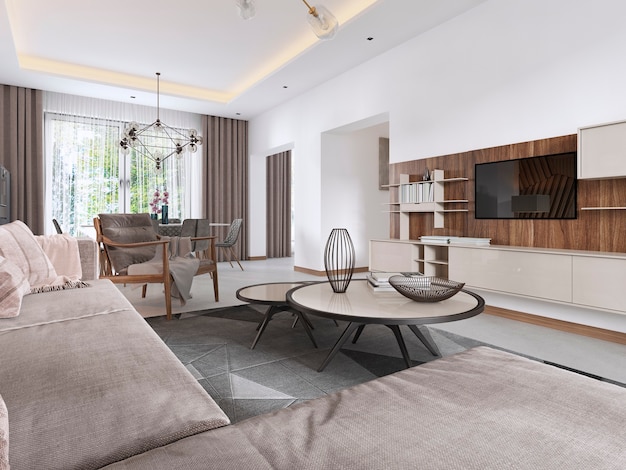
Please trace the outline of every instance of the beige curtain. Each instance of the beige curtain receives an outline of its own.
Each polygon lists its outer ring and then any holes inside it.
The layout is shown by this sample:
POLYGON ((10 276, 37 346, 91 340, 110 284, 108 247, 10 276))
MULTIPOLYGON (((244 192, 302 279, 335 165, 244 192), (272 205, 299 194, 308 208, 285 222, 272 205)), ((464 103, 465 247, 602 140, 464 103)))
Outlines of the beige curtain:
POLYGON ((35 234, 44 234, 44 175, 43 138, 43 91, 5 85, 0 85, 0 163, 10 172, 11 182, 10 204, 11 220, 19 219, 28 225, 35 234))
MULTIPOLYGON (((201 133, 205 142, 201 145, 203 161, 203 198, 206 216, 211 222, 231 223, 233 219, 239 218, 244 219, 238 243, 233 248, 240 259, 248 259, 248 232, 247 228, 248 214, 248 122, 240 120, 211 116, 203 116, 201 133)), ((228 228, 224 227, 214 230, 219 242, 224 239, 228 228)), ((218 260, 222 261, 226 259, 223 253, 218 253, 218 260)))
POLYGON ((267 258, 289 257, 292 255, 291 238, 291 150, 267 157, 266 165, 267 211, 267 258))

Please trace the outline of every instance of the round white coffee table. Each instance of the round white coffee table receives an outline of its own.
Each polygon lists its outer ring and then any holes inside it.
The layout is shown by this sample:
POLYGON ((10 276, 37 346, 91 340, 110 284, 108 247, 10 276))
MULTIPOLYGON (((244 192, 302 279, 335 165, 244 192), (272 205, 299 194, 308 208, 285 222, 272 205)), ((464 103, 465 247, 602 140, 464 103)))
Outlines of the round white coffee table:
POLYGON ((347 321, 348 325, 318 369, 322 371, 340 350, 342 346, 353 333, 359 333, 366 324, 383 324, 390 328, 394 333, 407 367, 412 365, 405 343, 399 328, 400 325, 407 325, 411 330, 434 355, 440 355, 437 346, 420 331, 416 326, 437 323, 455 321, 478 315, 484 308, 484 301, 482 297, 467 290, 462 290, 451 298, 438 302, 417 302, 409 299, 394 291, 386 292, 375 292, 367 284, 367 280, 358 279, 351 282, 345 293, 335 293, 328 282, 308 284, 295 287, 288 291, 286 296, 289 304, 298 311, 337 320, 347 321))

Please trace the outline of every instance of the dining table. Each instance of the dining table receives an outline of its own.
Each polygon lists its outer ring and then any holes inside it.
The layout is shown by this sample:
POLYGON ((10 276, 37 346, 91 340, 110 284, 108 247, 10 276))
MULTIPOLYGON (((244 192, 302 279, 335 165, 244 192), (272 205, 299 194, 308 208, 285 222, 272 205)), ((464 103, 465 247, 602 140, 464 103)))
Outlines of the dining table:
MULTIPOLYGON (((183 223, 171 223, 165 224, 159 223, 158 228, 158 234, 162 236, 177 237, 181 235, 183 223)), ((227 223, 211 222, 208 226, 215 227, 228 226, 231 224, 227 223)))

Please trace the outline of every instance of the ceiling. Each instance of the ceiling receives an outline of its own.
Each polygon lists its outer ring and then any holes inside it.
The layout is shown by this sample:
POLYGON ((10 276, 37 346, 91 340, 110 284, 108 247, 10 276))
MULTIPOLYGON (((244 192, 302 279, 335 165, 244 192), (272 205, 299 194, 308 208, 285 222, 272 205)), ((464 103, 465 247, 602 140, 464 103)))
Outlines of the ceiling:
POLYGON ((156 72, 160 73, 160 107, 241 119, 249 119, 326 81, 472 8, 486 0, 323 0, 323 4, 339 19, 340 27, 334 39, 323 42, 314 35, 307 22, 308 9, 301 0, 256 0, 256 16, 246 21, 239 16, 234 0, 111 0, 96 2, 81 0, 0 0, 0 83, 153 106, 156 105, 156 72))

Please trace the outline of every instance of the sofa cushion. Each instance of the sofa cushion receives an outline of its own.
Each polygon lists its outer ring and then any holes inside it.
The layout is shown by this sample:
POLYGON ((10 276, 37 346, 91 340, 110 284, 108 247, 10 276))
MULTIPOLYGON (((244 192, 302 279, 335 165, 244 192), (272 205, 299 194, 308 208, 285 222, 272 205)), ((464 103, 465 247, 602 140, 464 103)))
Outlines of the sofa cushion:
POLYGON ((230 426, 188 438, 110 466, 108 470, 166 468, 170 470, 264 468, 292 470, 337 468, 346 469, 517 469, 620 470, 626 468, 626 389, 494 349, 479 347, 355 386, 324 397, 308 401, 271 413, 254 417, 230 426))
MULTIPOLYGON (((99 214, 103 235, 116 243, 133 243, 150 241, 154 241, 158 239, 157 235, 153 227, 149 214, 99 214)), ((128 248, 119 248, 108 246, 107 249, 113 269, 118 273, 124 273, 129 265, 149 261, 154 257, 156 250, 155 246, 128 248)))
POLYGON ((24 274, 27 278, 31 287, 34 287, 51 283, 56 279, 57 275, 52 264, 35 238, 29 227, 22 222, 18 220, 8 224, 0 226, 0 255, 8 259, 21 269, 24 274))
POLYGON ((123 308, 127 301, 110 281, 100 281, 89 289, 67 290, 26 297, 21 316, 38 317, 42 322, 0 332, 0 389, 11 415, 11 467, 17 469, 85 469, 98 468, 203 431, 228 424, 229 419, 138 313, 131 307, 123 308), (45 319, 59 315, 62 308, 75 311, 62 319, 46 323, 45 319), (37 315, 33 310, 39 308, 53 311, 37 315), (81 317, 83 306, 91 314, 81 317))
POLYGON ((23 296, 29 292, 30 286, 27 279, 21 269, 11 262, 2 256, 0 256, 0 318, 11 318, 19 315, 23 296))
POLYGON ((9 437, 8 416, 8 412, 5 404, 0 394, 0 470, 9 470, 9 437))

